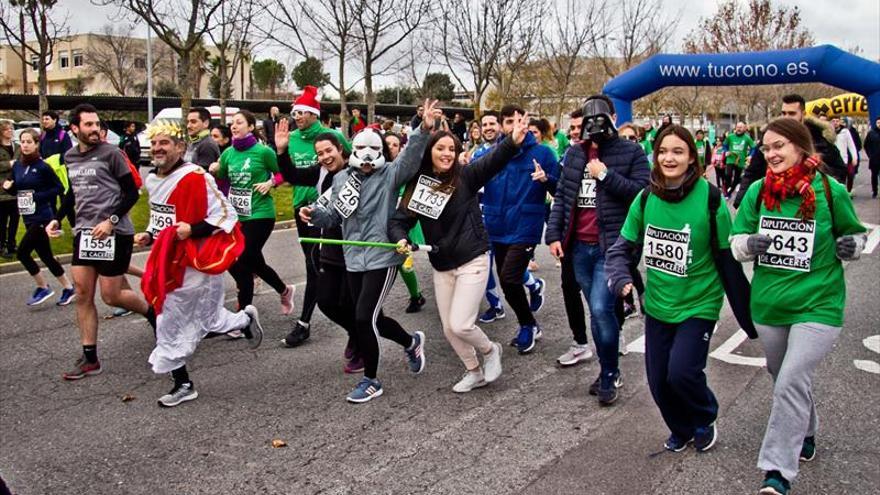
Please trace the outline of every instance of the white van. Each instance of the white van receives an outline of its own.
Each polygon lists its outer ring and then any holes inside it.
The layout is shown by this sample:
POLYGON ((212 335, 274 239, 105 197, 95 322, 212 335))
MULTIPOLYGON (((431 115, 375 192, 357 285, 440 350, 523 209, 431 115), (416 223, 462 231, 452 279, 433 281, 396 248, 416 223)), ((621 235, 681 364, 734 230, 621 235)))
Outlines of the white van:
MULTIPOLYGON (((230 124, 234 115, 239 111, 238 107, 227 106, 225 116, 221 116, 221 108, 218 106, 210 106, 205 108, 211 113, 211 125, 217 125, 222 123, 226 125, 230 124)), ((154 123, 158 120, 177 120, 185 131, 185 120, 180 107, 172 107, 163 109, 156 114, 153 120, 150 124, 154 123)), ((139 164, 143 166, 149 165, 151 160, 150 151, 150 144, 145 131, 138 133, 138 138, 141 152, 139 164)))

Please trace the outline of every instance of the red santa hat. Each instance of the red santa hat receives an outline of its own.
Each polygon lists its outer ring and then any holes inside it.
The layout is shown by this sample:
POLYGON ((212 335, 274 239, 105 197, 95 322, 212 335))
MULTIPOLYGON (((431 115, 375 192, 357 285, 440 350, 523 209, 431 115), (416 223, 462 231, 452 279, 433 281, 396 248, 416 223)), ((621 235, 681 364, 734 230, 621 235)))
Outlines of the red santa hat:
POLYGON ((317 99, 317 88, 310 85, 308 85, 303 88, 303 92, 299 97, 294 100, 293 111, 297 111, 308 112, 320 116, 320 103, 317 99))

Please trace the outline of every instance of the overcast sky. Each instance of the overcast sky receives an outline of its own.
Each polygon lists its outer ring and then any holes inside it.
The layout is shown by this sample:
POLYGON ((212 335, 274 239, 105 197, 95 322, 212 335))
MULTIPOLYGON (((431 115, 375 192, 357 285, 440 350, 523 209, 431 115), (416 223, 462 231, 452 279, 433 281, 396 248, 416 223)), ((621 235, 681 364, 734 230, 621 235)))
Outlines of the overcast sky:
MULTIPOLYGON (((795 2, 787 1, 775 2, 776 4, 797 5, 801 10, 804 25, 813 32, 817 44, 832 44, 846 50, 858 45, 863 50, 860 55, 871 60, 880 60, 880 2, 876 0, 848 0, 844 2, 808 1, 795 2)), ((108 7, 97 7, 91 4, 89 0, 60 0, 60 7, 70 12, 69 22, 73 32, 99 32, 102 26, 113 21, 112 17, 116 10, 108 7)), ((676 51, 683 36, 696 26, 700 18, 712 15, 719 1, 696 2, 691 0, 666 0, 667 8, 682 10, 681 24, 677 30, 682 36, 674 42, 676 51)), ((273 56, 286 63, 288 57, 265 48, 263 53, 258 53, 258 58, 273 56)), ((146 36, 146 28, 142 26, 136 30, 138 36, 146 36)), ((386 83, 380 81, 380 85, 390 85, 395 82, 389 79, 386 83)))

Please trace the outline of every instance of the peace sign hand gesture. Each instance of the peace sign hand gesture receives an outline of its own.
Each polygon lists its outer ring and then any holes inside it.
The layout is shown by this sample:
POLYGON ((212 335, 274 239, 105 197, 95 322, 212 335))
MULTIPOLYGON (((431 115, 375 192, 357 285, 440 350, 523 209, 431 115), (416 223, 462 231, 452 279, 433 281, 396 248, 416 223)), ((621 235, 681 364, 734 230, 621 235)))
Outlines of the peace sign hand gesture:
POLYGON ((442 111, 439 107, 438 100, 434 100, 426 99, 424 103, 424 109, 422 126, 423 132, 429 132, 433 131, 435 120, 442 115, 442 111))

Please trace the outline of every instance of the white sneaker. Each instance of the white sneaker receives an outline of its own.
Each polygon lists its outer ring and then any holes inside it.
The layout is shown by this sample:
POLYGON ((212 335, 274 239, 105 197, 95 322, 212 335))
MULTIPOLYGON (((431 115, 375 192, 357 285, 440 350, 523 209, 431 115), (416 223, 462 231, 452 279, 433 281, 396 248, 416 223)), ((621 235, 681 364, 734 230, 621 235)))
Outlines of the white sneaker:
POLYGON ((623 331, 621 330, 619 333, 619 355, 622 356, 627 355, 629 351, 628 352, 627 346, 627 342, 623 331))
POLYGON ((573 342, 567 351, 557 359, 557 363, 561 366, 571 366, 589 359, 594 355, 588 344, 580 345, 575 342, 573 342))
POLYGON ((488 384, 485 380, 482 370, 478 370, 473 372, 469 371, 465 373, 462 379, 452 387, 453 392, 460 393, 464 393, 469 392, 476 388, 484 387, 488 384))
POLYGON ((484 355, 483 371, 485 383, 489 383, 494 382, 502 373, 502 365, 501 360, 503 347, 497 342, 492 342, 492 351, 484 355))

